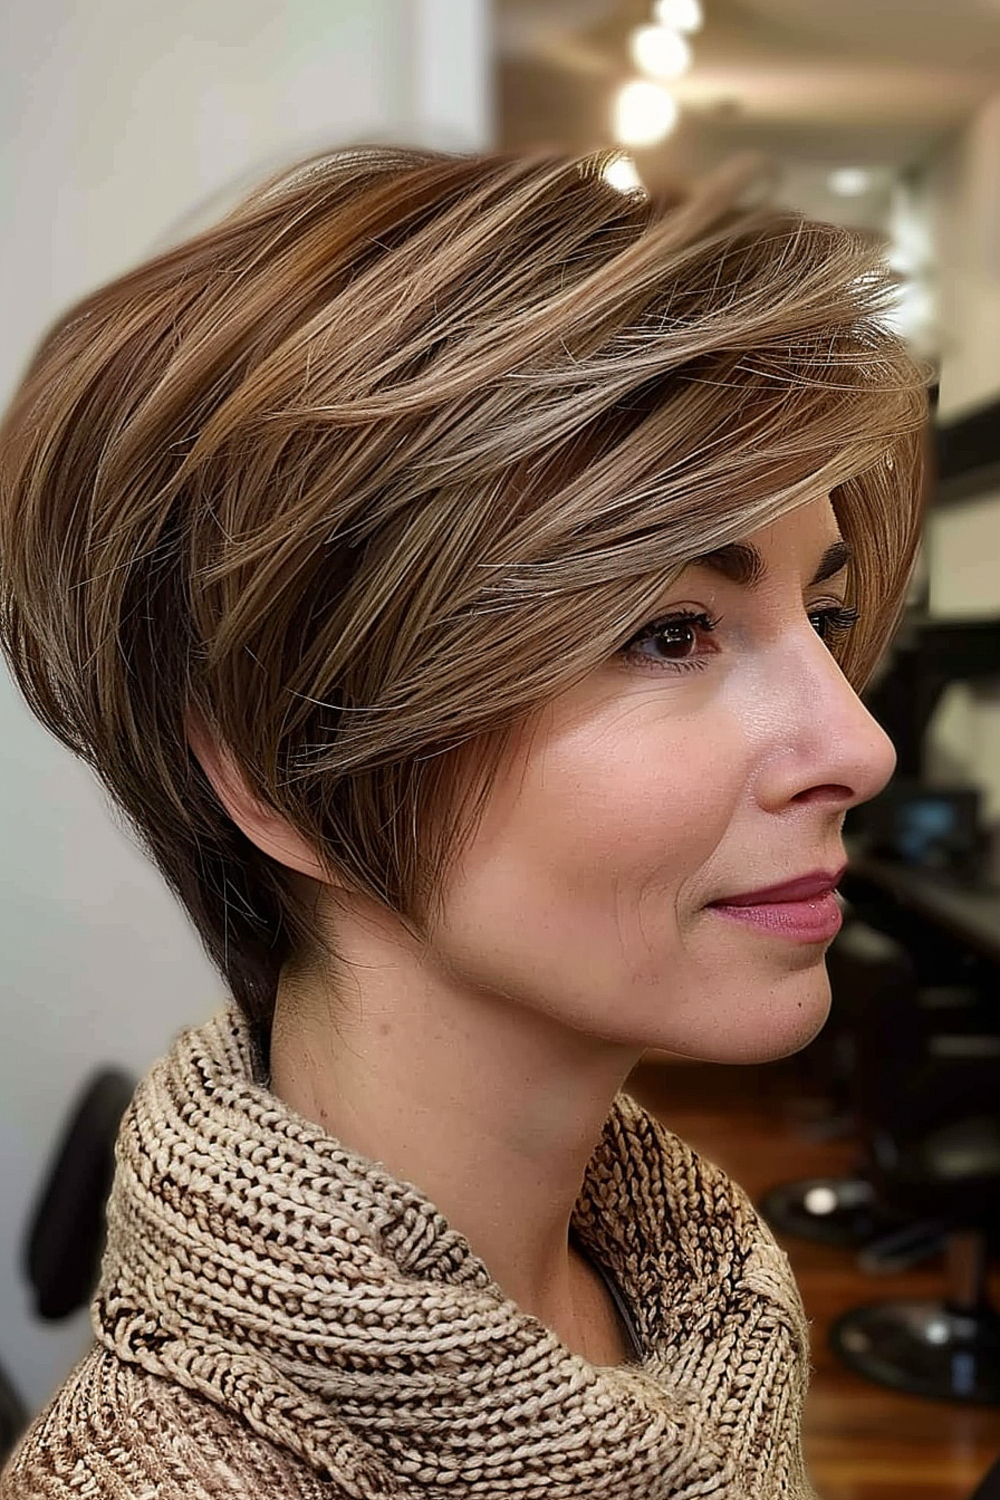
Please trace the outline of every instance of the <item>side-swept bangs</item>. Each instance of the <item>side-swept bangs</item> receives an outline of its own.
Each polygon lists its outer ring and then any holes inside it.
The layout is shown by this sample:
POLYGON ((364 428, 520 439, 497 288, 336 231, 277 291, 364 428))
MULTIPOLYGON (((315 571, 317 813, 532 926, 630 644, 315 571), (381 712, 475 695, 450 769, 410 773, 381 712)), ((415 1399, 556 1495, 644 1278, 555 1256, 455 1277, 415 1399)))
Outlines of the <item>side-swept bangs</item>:
POLYGON ((255 848, 227 818, 187 743, 186 715, 197 713, 228 747, 253 790, 308 839, 334 879, 390 907, 419 932, 450 861, 473 825, 510 732, 542 703, 598 666, 644 621, 668 579, 688 562, 827 492, 853 553, 848 592, 862 619, 841 650, 844 672, 861 688, 897 621, 919 536, 926 378, 883 319, 891 283, 873 248, 849 231, 741 202, 747 178, 738 169, 667 197, 617 193, 602 180, 603 157, 473 155, 372 148, 334 154, 267 185, 220 223, 99 290, 62 318, 40 346, 0 430, 0 641, 25 700, 45 725, 94 769, 185 907, 239 1005, 267 1032, 283 965, 335 961, 319 930, 315 894, 255 848))

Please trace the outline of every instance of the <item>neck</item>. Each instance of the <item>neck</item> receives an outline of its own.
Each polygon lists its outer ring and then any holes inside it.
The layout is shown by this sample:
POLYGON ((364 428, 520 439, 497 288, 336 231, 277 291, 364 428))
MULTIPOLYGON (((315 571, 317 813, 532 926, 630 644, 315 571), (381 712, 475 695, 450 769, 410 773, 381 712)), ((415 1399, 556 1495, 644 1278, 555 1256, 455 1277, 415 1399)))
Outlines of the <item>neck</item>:
POLYGON ((353 977, 350 985, 336 987, 307 976, 281 976, 271 1040, 271 1091, 335 1138, 421 1189, 485 1264, 505 1295, 568 1341, 581 1342, 580 1329, 592 1327, 596 1296, 610 1300, 599 1275, 569 1241, 570 1220, 589 1162, 614 1098, 641 1054, 567 1028, 536 1009, 464 985, 432 968, 414 941, 380 914, 366 913, 363 919, 342 922, 336 941, 353 977))

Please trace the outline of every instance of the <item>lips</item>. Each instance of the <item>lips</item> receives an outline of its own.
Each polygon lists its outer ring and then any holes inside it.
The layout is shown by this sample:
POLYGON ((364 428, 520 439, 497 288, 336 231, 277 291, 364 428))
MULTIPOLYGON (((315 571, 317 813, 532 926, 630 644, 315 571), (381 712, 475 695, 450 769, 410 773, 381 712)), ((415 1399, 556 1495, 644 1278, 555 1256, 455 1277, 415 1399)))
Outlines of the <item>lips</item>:
POLYGON ((758 906, 800 901, 822 896, 832 891, 840 881, 846 869, 846 864, 834 871, 813 871, 785 882, 738 895, 728 896, 710 904, 716 906, 743 907, 758 906))
POLYGON ((835 871, 818 870, 779 884, 736 895, 711 903, 709 908, 722 921, 756 933, 771 941, 777 940, 825 946, 836 936, 842 926, 843 916, 834 889, 846 869, 846 865, 835 871))

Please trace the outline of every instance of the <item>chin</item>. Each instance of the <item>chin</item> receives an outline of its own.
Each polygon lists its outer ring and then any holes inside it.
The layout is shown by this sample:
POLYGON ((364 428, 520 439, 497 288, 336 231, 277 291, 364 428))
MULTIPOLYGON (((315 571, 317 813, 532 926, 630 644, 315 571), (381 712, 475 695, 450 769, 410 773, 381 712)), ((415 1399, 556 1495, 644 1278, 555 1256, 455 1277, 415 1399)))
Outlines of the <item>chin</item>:
POLYGON ((799 984, 788 987, 800 991, 796 995, 778 995, 777 1001, 761 1016, 760 1030, 741 1039, 744 1043, 744 1056, 732 1060, 758 1063, 776 1060, 793 1055, 807 1046, 821 1031, 829 1016, 831 996, 825 965, 810 975, 808 985, 799 984))
POLYGON ((665 1050, 699 1061, 722 1064, 759 1064, 791 1056, 806 1047, 821 1031, 829 1015, 831 994, 825 964, 786 977, 785 982, 756 994, 745 978, 728 988, 726 997, 708 1008, 704 1027, 683 1037, 674 1036, 661 1044, 665 1050), (740 996, 739 1008, 734 1010, 732 999, 734 993, 740 996))
POLYGON ((810 1044, 821 1031, 826 1019, 826 1013, 813 1024, 805 1024, 795 1032, 769 1037, 762 1037, 750 1043, 743 1056, 731 1058, 732 1062, 761 1063, 774 1061, 794 1055, 810 1044))

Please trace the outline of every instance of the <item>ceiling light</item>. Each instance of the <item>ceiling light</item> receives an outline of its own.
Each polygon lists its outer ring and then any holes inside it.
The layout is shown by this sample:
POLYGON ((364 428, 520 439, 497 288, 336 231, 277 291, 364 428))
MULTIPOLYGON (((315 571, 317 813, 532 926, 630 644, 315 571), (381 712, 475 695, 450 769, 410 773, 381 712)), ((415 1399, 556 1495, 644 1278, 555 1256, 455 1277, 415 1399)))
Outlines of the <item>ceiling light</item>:
POLYGON ((680 32, 693 32, 701 27, 703 18, 700 0, 657 0, 654 9, 655 20, 662 26, 668 27, 680 32))
POLYGON ((846 167, 831 172, 828 178, 828 185, 831 191, 841 196, 859 196, 865 193, 870 189, 872 181, 871 174, 862 168, 846 167))
POLYGON ((605 166, 601 175, 610 186, 622 192, 629 192, 644 189, 634 162, 629 156, 623 154, 616 157, 605 166))
POLYGON ((625 84, 619 91, 614 106, 614 131, 616 140, 623 145, 652 145, 668 134, 677 120, 678 108, 671 94, 659 84, 644 80, 635 80, 625 84))
POLYGON ((656 78, 671 78, 679 76, 691 65, 691 53, 689 45, 677 31, 661 25, 638 27, 630 36, 630 48, 633 59, 639 68, 656 78))

